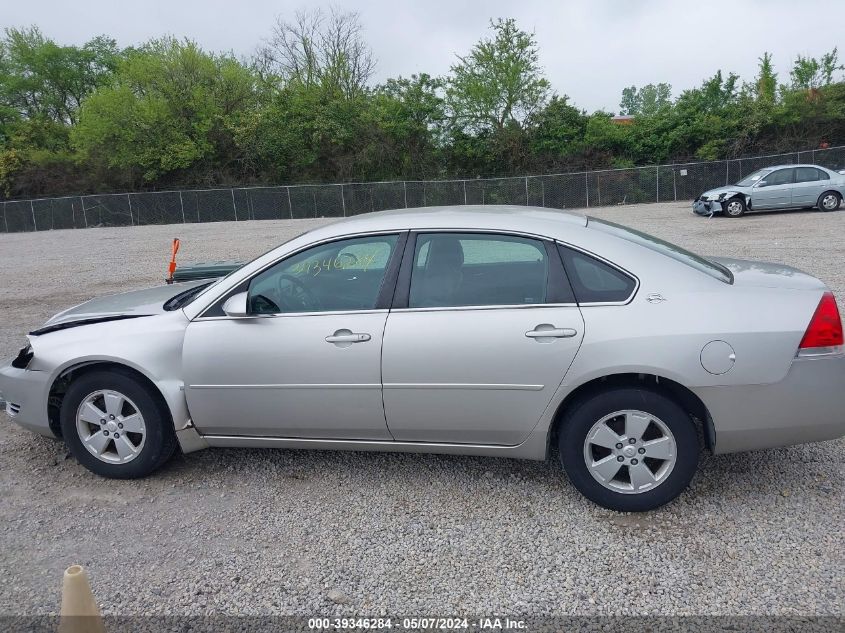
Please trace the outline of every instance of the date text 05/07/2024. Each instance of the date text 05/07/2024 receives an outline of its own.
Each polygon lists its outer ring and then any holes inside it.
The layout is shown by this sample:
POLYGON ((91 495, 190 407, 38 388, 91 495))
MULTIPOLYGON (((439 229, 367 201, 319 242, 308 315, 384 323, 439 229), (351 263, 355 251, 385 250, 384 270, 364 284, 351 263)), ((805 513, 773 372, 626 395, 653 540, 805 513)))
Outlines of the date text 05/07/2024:
POLYGON ((504 630, 523 631, 527 628, 524 620, 498 617, 486 617, 474 619, 458 617, 411 617, 396 619, 386 617, 372 618, 359 617, 339 618, 316 617, 308 619, 308 628, 314 630, 368 630, 373 631, 397 629, 402 630, 504 630))

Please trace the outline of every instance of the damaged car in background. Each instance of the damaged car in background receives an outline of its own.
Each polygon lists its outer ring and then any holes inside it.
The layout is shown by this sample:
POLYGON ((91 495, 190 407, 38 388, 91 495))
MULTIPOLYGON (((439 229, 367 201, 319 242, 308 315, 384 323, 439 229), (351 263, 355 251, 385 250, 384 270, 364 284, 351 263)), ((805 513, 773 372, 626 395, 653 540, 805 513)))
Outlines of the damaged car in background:
POLYGON ((591 501, 615 510, 644 511, 666 504, 685 490, 695 474, 702 448, 725 453, 834 439, 845 434, 845 359, 842 324, 834 296, 821 280, 782 264, 699 256, 647 234, 597 219, 546 208, 491 206, 396 210, 357 216, 303 234, 214 281, 201 279, 98 298, 60 313, 32 332, 17 357, 0 369, 0 394, 12 422, 41 435, 62 438, 81 465, 103 477, 134 478, 152 474, 178 450, 186 453, 214 446, 443 453, 543 460, 557 453, 572 484, 591 501))
POLYGON ((761 169, 752 173, 735 184, 706 191, 693 201, 693 213, 704 216, 719 214, 732 218, 740 217, 752 211, 787 209, 809 209, 816 208, 823 211, 835 211, 839 208, 845 193, 845 172, 839 172, 815 165, 780 165, 761 169))

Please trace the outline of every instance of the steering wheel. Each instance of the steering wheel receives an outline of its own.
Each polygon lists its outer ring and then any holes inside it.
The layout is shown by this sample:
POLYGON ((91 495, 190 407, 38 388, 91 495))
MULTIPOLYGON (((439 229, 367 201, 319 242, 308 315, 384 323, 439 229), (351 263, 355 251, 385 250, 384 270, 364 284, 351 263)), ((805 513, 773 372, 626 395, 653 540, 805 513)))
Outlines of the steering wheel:
POLYGON ((280 274, 277 283, 277 294, 282 307, 287 309, 287 311, 308 311, 319 310, 321 306, 320 302, 301 280, 289 274, 280 274), (283 284, 286 281, 288 285, 283 284))

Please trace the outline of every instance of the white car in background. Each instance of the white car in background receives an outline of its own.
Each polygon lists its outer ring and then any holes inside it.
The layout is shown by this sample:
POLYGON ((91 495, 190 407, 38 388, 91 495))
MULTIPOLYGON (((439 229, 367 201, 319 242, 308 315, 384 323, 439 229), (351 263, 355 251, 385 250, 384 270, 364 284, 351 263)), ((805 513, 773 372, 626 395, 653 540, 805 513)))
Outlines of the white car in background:
POLYGON ((693 201, 693 214, 708 216, 719 213, 732 218, 740 217, 749 211, 787 209, 806 209, 817 208, 823 211, 834 211, 839 208, 845 193, 845 174, 815 165, 778 165, 764 168, 754 172, 735 184, 708 190, 693 201))

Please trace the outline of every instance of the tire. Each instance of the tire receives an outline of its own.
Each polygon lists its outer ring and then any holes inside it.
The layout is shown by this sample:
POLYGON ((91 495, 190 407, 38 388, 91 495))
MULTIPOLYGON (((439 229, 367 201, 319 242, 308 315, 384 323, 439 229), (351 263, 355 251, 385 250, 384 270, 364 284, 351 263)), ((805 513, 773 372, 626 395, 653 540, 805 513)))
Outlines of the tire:
POLYGON ((837 192, 833 191, 827 191, 820 196, 817 202, 817 207, 823 211, 835 211, 839 209, 842 199, 841 195, 837 192))
POLYGON ((95 371, 82 375, 71 383, 63 400, 60 412, 60 421, 63 437, 70 451, 83 466, 95 474, 108 478, 127 479, 144 477, 155 471, 169 459, 176 449, 177 441, 169 412, 158 394, 127 371, 114 370, 110 371, 95 371))
POLYGON ((737 196, 726 201, 723 210, 723 214, 725 217, 736 218, 743 216, 746 212, 747 208, 744 200, 741 196, 737 196))
POLYGON ((700 449, 697 430, 690 416, 673 400, 655 391, 639 388, 620 388, 602 391, 577 402, 564 416, 559 435, 560 459, 570 481, 589 500, 611 510, 637 512, 652 510, 673 500, 687 488, 697 469, 700 449), (637 428, 644 429, 636 443, 630 443, 630 436, 637 437, 637 428), (599 479, 602 472, 613 475, 603 483, 599 479), (600 427, 619 431, 607 436, 600 427), (588 439, 612 445, 607 449, 588 439), (641 483, 639 492, 634 491, 634 483, 641 483), (643 467, 652 473, 649 479, 643 467), (627 416, 615 415, 623 412, 629 412, 627 416), (588 458, 593 463, 592 470, 588 465, 588 458))

